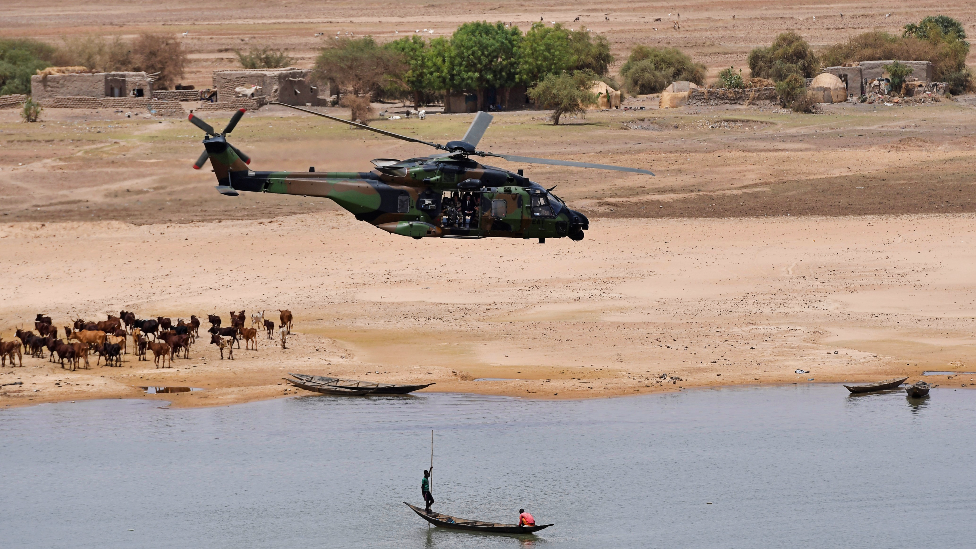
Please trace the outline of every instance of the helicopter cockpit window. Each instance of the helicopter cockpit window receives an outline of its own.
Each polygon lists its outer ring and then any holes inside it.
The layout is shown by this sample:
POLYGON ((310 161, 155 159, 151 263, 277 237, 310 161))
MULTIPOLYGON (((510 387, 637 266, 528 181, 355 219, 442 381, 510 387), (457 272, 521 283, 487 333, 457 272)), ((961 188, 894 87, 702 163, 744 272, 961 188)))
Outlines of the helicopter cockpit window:
POLYGON ((398 196, 398 200, 397 209, 398 213, 409 213, 410 209, 411 201, 409 195, 403 194, 398 196))
POLYGON ((531 208, 533 217, 553 217, 554 215, 553 210, 546 196, 542 195, 533 195, 531 198, 531 208))

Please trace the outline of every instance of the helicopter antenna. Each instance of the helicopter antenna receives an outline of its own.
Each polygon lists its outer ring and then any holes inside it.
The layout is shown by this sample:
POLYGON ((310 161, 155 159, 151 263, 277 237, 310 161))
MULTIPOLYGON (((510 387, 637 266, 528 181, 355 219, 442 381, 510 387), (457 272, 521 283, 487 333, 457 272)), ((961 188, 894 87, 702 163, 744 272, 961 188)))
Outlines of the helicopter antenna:
POLYGON ((352 126, 402 140, 423 144, 441 150, 449 150, 442 145, 417 139, 412 137, 402 135, 372 127, 308 109, 303 108, 278 102, 269 102, 268 104, 286 107, 296 110, 322 117, 352 126))

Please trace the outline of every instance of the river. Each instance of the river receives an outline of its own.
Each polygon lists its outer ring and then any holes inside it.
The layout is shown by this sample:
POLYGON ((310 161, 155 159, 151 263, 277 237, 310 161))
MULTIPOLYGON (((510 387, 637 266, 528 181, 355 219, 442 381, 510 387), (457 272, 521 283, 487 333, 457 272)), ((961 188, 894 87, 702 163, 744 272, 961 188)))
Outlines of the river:
POLYGON ((621 548, 972 547, 976 536, 976 455, 976 392, 936 388, 922 405, 912 405, 902 392, 852 397, 840 385, 810 385, 764 388, 729 388, 623 398, 576 401, 540 401, 456 394, 429 394, 392 398, 300 397, 218 408, 168 409, 157 401, 107 400, 43 405, 0 411, 0 545, 7 548, 257 547, 500 548, 621 548), (540 523, 556 523, 535 538, 477 535, 432 529, 401 502, 421 503, 419 487, 423 469, 429 465, 431 428, 435 433, 433 488, 435 510, 466 518, 516 523, 519 507, 527 508, 540 523))

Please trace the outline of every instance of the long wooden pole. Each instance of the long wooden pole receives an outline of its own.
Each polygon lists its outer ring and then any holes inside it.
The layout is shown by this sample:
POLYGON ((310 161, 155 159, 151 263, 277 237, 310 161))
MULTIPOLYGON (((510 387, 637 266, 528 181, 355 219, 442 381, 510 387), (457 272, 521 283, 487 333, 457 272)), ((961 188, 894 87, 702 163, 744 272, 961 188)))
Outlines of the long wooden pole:
POLYGON ((432 429, 431 436, 431 457, 429 473, 429 484, 432 494, 432 470, 433 466, 434 446, 434 432, 432 429))

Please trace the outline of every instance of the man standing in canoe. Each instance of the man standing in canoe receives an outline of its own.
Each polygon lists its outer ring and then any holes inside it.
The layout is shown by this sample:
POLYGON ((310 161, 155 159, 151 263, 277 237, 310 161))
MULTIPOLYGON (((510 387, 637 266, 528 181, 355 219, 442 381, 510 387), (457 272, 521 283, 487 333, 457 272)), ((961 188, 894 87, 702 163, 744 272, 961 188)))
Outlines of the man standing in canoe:
POLYGON ((520 509, 519 512, 520 513, 519 520, 519 526, 535 526, 536 524, 533 516, 525 511, 524 509, 520 509))
POLYGON ((430 471, 424 469, 424 475, 421 486, 422 490, 422 495, 425 502, 427 513, 431 512, 431 507, 434 502, 434 499, 430 491, 430 483, 429 481, 430 471))

